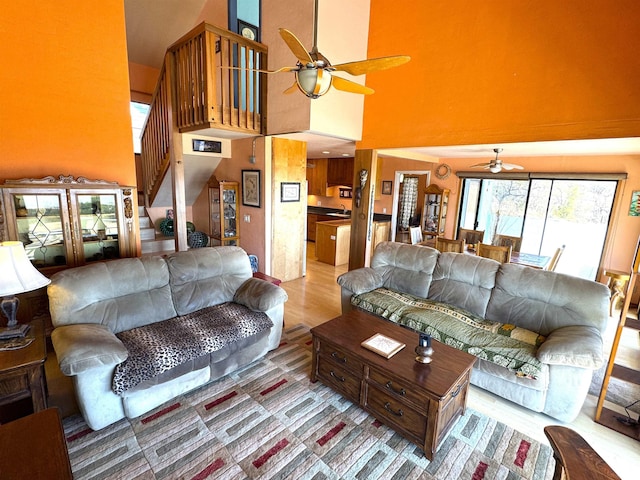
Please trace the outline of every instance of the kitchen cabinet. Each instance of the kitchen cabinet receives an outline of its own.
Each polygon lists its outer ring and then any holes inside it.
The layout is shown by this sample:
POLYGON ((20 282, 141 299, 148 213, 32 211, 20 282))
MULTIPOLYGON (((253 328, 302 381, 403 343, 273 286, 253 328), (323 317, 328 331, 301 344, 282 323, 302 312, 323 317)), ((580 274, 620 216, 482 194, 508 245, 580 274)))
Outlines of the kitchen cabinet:
POLYGON ((329 159, 323 158, 321 159, 308 159, 307 164, 308 195, 312 195, 327 196, 327 188, 333 186, 346 186, 351 187, 353 183, 354 163, 354 158, 341 158, 329 159))
MULTIPOLYGON (((0 188, 0 241, 15 240, 22 242, 28 257, 35 267, 48 277, 61 270, 100 261, 137 255, 136 233, 134 213, 137 208, 133 187, 124 187, 112 182, 61 175, 57 178, 51 176, 40 179, 7 180, 0 188)), ((20 295, 21 304, 18 314, 19 321, 26 322, 37 316, 43 316, 47 335, 52 331, 46 288, 20 295)))
POLYGON ((209 210, 210 226, 211 246, 239 246, 240 237, 239 233, 238 216, 239 188, 238 182, 224 181, 219 182, 214 179, 209 185, 209 210))
POLYGON ((423 235, 426 239, 435 237, 444 234, 445 228, 448 205, 449 193, 449 189, 440 189, 437 185, 431 184, 425 189, 424 203, 422 213, 421 226, 423 235))
POLYGON ((379 243, 389 240, 391 221, 374 221, 372 229, 373 233, 371 245, 371 258, 372 258, 376 248, 379 243))
POLYGON ((316 256, 318 261, 336 266, 348 263, 349 258, 351 223, 351 219, 335 220, 316 223, 316 256))

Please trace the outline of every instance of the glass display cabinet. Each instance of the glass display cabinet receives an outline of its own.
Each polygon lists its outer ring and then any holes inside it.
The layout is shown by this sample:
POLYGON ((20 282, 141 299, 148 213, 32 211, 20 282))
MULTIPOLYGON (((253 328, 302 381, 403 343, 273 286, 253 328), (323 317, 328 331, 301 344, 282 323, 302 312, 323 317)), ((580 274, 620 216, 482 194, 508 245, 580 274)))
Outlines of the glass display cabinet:
POLYGON ((238 182, 226 181, 218 181, 214 179, 209 185, 210 234, 212 246, 240 246, 239 226, 237 221, 239 196, 239 186, 238 182))
POLYGON ((2 187, 5 224, 3 237, 9 240, 18 240, 22 242, 31 262, 46 275, 67 267, 77 266, 92 262, 136 255, 134 238, 132 188, 120 188, 117 184, 101 181, 75 180, 70 177, 60 177, 64 180, 47 177, 43 179, 8 180, 2 187))
POLYGON ((446 219, 450 189, 440 189, 437 185, 431 184, 425 189, 424 203, 422 213, 422 219, 421 224, 424 238, 433 238, 439 235, 443 235, 445 231, 446 219))

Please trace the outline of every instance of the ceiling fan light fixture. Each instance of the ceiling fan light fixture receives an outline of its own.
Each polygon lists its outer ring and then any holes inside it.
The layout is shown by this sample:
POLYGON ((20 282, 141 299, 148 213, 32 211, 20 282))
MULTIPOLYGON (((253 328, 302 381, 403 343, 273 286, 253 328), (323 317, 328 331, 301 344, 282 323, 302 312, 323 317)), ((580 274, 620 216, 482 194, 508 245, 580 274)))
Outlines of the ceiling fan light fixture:
POLYGON ((303 68, 296 72, 296 82, 300 90, 308 97, 314 99, 318 98, 326 93, 330 88, 332 81, 332 77, 330 72, 323 69, 313 68, 303 68))
POLYGON ((490 172, 493 173, 499 173, 502 169, 500 165, 493 165, 489 167, 490 172))

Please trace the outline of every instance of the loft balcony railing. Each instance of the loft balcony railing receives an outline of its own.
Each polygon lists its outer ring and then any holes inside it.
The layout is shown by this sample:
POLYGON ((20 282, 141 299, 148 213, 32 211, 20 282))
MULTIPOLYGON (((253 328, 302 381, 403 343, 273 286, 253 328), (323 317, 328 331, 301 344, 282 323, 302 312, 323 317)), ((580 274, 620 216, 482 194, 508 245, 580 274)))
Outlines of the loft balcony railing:
POLYGON ((266 115, 266 77, 255 70, 267 67, 267 47, 233 33, 202 22, 167 50, 142 136, 142 164, 145 197, 152 201, 169 166, 171 148, 182 148, 181 144, 173 146, 172 134, 176 132, 181 133, 210 129, 215 129, 246 133, 250 135, 262 135, 265 130, 264 119, 266 115))

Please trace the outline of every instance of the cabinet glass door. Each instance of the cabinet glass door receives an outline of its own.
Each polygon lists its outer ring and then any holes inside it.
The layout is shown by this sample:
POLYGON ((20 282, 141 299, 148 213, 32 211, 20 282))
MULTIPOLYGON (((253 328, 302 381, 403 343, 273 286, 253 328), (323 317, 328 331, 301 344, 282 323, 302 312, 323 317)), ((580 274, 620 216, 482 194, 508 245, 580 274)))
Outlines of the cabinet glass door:
POLYGON ((223 245, 237 245, 237 239, 238 235, 237 230, 237 193, 235 188, 225 188, 223 190, 223 209, 224 219, 223 223, 224 233, 224 240, 223 245))
POLYGON ((66 201, 61 193, 41 194, 11 194, 10 199, 14 203, 16 238, 23 243, 29 260, 38 268, 73 265, 70 233, 62 227, 68 223, 68 212, 66 208, 66 201))
POLYGON ((75 198, 80 231, 76 235, 81 247, 84 259, 86 263, 120 257, 119 230, 118 205, 116 195, 111 193, 92 193, 88 194, 76 194, 75 198))

